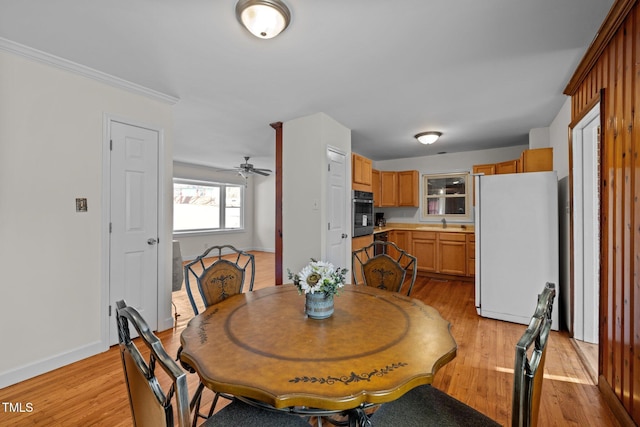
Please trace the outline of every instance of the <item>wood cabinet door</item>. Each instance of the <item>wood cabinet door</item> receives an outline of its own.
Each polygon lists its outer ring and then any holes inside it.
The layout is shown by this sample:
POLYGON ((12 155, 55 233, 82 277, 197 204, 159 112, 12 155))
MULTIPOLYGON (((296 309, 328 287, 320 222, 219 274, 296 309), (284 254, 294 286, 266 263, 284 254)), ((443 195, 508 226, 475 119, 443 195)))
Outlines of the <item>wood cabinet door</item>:
POLYGON ((466 239, 467 245, 467 276, 471 277, 475 276, 475 234, 468 234, 466 239))
POLYGON ((480 165, 474 165, 473 168, 473 172, 474 174, 478 174, 482 173, 486 175, 492 175, 496 173, 496 169, 495 164, 484 164, 480 165))
MULTIPOLYGON (((365 247, 373 243, 373 235, 366 236, 352 237, 352 252, 365 247)), ((351 265, 351 275, 352 273, 351 280, 347 283, 353 283, 353 275, 355 274, 357 278, 357 283, 363 283, 362 273, 357 269, 355 265, 351 265)))
POLYGON ((437 272, 437 239, 434 232, 432 237, 434 238, 422 236, 424 233, 413 232, 411 239, 411 249, 410 253, 417 258, 418 271, 431 272, 437 272))
POLYGON ((466 237, 464 234, 456 233, 439 233, 438 246, 438 272, 443 274, 462 275, 466 275, 467 267, 467 260, 466 237))
POLYGON ((546 148, 541 148, 524 150, 521 156, 520 162, 521 164, 521 171, 524 172, 553 171, 553 148, 548 147, 546 148))
MULTIPOLYGON (((411 253, 409 245, 409 231, 399 230, 394 230, 389 233, 389 240, 397 245, 401 249, 409 253, 411 253)), ((399 259, 399 253, 393 248, 389 247, 388 255, 395 259, 399 259)))
POLYGON ((501 174, 516 173, 520 171, 519 168, 519 163, 520 163, 519 159, 514 159, 516 160, 511 160, 499 163, 496 164, 496 174, 501 174))
POLYGON ((381 207, 381 184, 380 171, 372 169, 372 189, 374 201, 374 207, 381 207))
POLYGON ((370 159, 364 157, 354 153, 352 155, 352 182, 355 184, 361 184, 367 186, 371 186, 372 182, 372 163, 370 159))
POLYGON ((397 206, 397 172, 391 171, 380 171, 381 185, 381 207, 390 207, 397 206))
POLYGON ((412 170, 410 171, 402 171, 397 173, 398 178, 398 206, 404 206, 419 207, 419 175, 418 171, 412 170))

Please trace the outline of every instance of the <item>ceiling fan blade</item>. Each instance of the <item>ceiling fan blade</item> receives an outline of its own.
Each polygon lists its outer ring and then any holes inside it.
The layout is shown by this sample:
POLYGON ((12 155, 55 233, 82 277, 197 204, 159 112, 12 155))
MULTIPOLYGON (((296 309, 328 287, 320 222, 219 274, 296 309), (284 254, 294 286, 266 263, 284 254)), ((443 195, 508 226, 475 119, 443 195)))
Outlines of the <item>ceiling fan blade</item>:
POLYGON ((267 170, 261 169, 252 169, 252 172, 263 176, 269 176, 269 173, 265 171, 267 170))

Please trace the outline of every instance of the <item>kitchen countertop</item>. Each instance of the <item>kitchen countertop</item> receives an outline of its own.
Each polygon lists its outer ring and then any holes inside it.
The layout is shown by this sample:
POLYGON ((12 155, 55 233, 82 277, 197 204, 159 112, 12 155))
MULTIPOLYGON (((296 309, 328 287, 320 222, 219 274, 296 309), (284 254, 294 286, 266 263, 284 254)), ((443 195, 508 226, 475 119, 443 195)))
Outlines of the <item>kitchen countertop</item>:
POLYGON ((388 232, 393 230, 414 231, 437 231, 442 232, 465 233, 475 233, 475 228, 473 224, 448 223, 445 229, 442 224, 430 223, 388 223, 383 227, 374 227, 374 235, 379 233, 388 232))

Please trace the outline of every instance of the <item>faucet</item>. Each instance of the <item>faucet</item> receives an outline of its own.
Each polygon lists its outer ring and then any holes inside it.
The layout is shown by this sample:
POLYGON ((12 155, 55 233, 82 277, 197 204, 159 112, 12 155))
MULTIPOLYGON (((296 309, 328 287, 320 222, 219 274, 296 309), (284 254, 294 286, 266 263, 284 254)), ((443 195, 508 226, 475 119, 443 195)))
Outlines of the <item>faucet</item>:
POLYGON ((444 219, 443 217, 441 221, 443 225, 443 228, 447 228, 447 225, 445 217, 444 219))

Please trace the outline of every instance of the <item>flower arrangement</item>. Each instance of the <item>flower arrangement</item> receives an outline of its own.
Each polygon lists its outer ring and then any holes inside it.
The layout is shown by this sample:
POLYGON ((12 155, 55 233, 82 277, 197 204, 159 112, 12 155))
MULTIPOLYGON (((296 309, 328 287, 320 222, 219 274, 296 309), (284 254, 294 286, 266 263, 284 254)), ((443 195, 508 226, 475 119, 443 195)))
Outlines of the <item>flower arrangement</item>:
POLYGON ((345 277, 348 270, 345 268, 336 268, 330 263, 322 261, 317 261, 311 258, 311 262, 306 266, 297 274, 293 274, 289 269, 287 270, 289 279, 293 281, 300 294, 304 294, 324 292, 327 297, 337 295, 345 283, 345 277))

